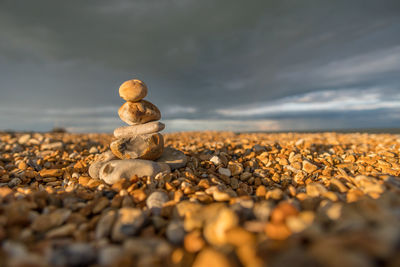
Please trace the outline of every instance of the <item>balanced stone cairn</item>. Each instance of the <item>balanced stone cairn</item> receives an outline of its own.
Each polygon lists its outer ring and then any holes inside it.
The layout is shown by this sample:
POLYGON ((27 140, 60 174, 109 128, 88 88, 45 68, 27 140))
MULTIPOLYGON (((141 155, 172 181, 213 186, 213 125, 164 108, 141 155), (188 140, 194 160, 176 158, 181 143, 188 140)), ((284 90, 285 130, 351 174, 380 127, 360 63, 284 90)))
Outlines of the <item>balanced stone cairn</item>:
POLYGON ((187 159, 184 153, 173 148, 169 147, 164 148, 164 138, 159 132, 165 128, 164 124, 158 121, 162 117, 159 109, 152 103, 143 99, 147 94, 148 89, 144 82, 136 79, 125 81, 119 88, 119 96, 127 101, 119 108, 118 114, 122 121, 130 125, 117 128, 114 131, 114 135, 117 139, 110 144, 110 150, 103 153, 98 156, 89 168, 89 174, 92 178, 104 180, 107 184, 113 184, 124 178, 128 179, 135 175, 140 176, 148 176, 153 177, 159 173, 164 172, 168 173, 173 169, 184 167, 186 165, 187 159))

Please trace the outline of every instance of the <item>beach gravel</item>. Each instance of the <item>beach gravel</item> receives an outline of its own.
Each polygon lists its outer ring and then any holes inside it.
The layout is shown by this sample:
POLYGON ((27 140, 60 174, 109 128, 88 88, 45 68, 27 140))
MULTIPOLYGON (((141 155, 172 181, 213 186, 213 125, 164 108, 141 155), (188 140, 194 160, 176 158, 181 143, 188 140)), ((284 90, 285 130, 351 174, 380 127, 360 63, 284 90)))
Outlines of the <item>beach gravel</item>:
MULTIPOLYGON (((113 138, 112 134, 26 133, 4 132, 0 134, 0 266, 242 266, 399 266, 400 220, 400 136, 395 134, 341 133, 258 133, 206 132, 168 133, 164 135, 165 146, 184 152, 185 164, 176 164, 169 170, 152 176, 139 177, 134 171, 125 173, 113 184, 89 177, 89 166, 105 152, 113 138)), ((90 172, 99 172, 97 167, 90 172)))

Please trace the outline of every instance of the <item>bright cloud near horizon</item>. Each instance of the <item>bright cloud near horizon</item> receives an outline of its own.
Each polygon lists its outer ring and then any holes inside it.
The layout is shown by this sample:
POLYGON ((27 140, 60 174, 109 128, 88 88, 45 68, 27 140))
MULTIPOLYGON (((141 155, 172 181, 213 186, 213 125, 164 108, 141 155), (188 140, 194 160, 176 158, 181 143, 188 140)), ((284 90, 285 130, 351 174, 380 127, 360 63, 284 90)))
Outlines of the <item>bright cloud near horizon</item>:
POLYGON ((396 0, 336 0, 226 1, 165 0, 67 1, 62 2, 49 0, 27 1, 0 1, 0 129, 47 131, 54 127, 63 127, 76 132, 111 132, 114 128, 125 124, 118 118, 117 111, 123 100, 118 97, 118 87, 123 81, 134 78, 142 79, 148 85, 149 93, 146 98, 160 108, 167 131, 202 130, 263 131, 340 129, 353 128, 400 128, 400 2, 396 0))

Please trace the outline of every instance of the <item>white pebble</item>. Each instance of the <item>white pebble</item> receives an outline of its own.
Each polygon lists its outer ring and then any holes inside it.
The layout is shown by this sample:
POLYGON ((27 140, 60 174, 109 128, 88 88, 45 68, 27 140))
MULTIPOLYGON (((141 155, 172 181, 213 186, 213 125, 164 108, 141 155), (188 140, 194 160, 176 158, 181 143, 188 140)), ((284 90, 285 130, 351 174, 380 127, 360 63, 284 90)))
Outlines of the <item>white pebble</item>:
POLYGON ((220 165, 221 163, 221 161, 219 157, 218 156, 214 156, 209 160, 213 163, 215 164, 213 165, 220 165))

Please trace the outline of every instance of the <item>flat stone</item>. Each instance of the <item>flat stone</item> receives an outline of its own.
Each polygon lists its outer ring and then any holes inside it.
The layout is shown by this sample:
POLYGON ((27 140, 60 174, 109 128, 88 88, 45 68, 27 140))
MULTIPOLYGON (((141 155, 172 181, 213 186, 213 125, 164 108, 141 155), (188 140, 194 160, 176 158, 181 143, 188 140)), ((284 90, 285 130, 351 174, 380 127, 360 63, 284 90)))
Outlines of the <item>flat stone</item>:
POLYGON ((99 179, 99 172, 102 166, 106 163, 112 160, 117 159, 117 157, 113 154, 111 150, 109 150, 99 155, 95 160, 90 166, 88 171, 90 176, 95 179, 99 179))
POLYGON ((102 166, 99 173, 99 177, 107 183, 109 184, 113 184, 124 178, 128 178, 128 179, 134 175, 141 177, 146 176, 154 177, 159 173, 164 171, 169 173, 170 171, 165 164, 159 164, 159 163, 147 160, 135 159, 126 159, 124 160, 113 160, 108 162, 102 166))
POLYGON ((156 161, 159 162, 165 163, 169 165, 171 169, 176 169, 180 168, 185 167, 187 162, 187 158, 185 154, 184 153, 180 151, 170 147, 165 147, 161 157, 156 161))
POLYGON ((158 108, 153 104, 146 100, 142 100, 138 102, 131 102, 129 101, 123 104, 118 111, 120 119, 130 125, 134 125, 146 123, 152 121, 156 121, 161 118, 161 114, 158 108))
POLYGON ((138 101, 144 98, 147 94, 148 89, 147 88, 146 84, 144 82, 137 79, 131 79, 133 80, 124 81, 119 88, 119 93, 120 97, 127 101, 137 102, 138 101))
POLYGON ((162 123, 158 121, 153 121, 155 122, 150 122, 143 124, 128 126, 120 127, 115 129, 114 132, 114 136, 117 138, 127 138, 138 135, 155 133, 161 131, 165 128, 165 124, 162 123))
POLYGON ((114 154, 116 156, 121 159, 141 159, 154 160, 160 157, 163 152, 164 146, 164 140, 162 135, 158 133, 154 134, 139 135, 132 137, 128 138, 124 138, 118 139, 111 143, 110 146, 111 150, 114 154))

